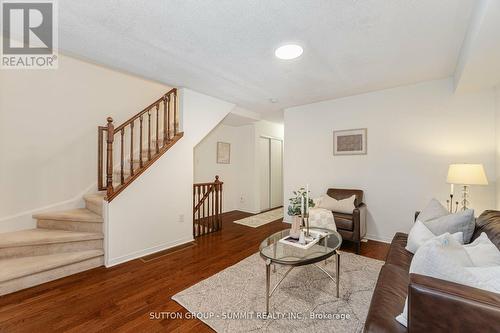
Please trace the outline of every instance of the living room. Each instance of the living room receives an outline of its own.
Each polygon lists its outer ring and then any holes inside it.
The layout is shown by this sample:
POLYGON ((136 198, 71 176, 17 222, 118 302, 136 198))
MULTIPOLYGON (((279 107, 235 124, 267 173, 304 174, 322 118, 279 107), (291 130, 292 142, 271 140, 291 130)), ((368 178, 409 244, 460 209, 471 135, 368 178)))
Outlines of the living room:
POLYGON ((134 2, 41 0, 36 2, 2 1, 2 57, 0 76, 0 332, 67 331, 266 332, 500 332, 500 155, 500 2, 495 0, 393 1, 160 1, 134 2))

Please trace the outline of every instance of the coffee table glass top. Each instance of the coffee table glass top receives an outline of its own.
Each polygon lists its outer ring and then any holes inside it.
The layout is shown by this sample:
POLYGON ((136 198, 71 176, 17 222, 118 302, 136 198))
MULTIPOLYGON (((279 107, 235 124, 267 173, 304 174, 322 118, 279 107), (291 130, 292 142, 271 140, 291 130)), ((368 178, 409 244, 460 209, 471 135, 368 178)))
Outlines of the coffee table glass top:
POLYGON ((342 237, 338 232, 323 228, 312 227, 310 230, 326 233, 326 236, 322 237, 318 242, 308 249, 304 249, 291 245, 279 242, 279 240, 289 235, 290 229, 277 232, 265 239, 260 245, 260 254, 264 259, 268 259, 274 263, 297 266, 305 265, 323 260, 333 255, 340 246, 342 242, 342 237))

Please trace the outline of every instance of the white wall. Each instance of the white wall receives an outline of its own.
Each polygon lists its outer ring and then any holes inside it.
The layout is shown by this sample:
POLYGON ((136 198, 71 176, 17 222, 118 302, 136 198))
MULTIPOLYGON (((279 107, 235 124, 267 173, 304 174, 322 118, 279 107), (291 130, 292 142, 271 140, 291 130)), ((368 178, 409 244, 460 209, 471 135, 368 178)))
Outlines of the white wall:
POLYGON ((261 135, 283 138, 283 125, 266 121, 257 121, 251 124, 242 126, 230 126, 220 123, 195 149, 195 182, 202 182, 211 181, 215 175, 219 175, 224 183, 224 202, 223 207, 224 211, 239 210, 254 213, 260 212, 260 179, 258 147, 258 140, 261 135), (218 141, 231 143, 231 164, 216 164, 216 146, 218 141))
MULTIPOLYGON (((496 178, 495 161, 495 115, 493 90, 461 95, 453 95, 453 79, 447 79, 413 85, 292 108, 285 110, 285 139, 284 172, 285 204, 293 189, 309 182, 313 196, 323 195, 328 187, 360 188, 364 190, 369 213, 368 220, 368 237, 389 241, 396 231, 408 231, 412 224, 414 211, 420 209, 434 196, 443 202, 448 198, 449 186, 445 181, 449 163, 466 162, 484 164, 490 185, 483 187, 471 187, 471 203, 477 214, 486 209, 495 207, 495 182, 496 178), (359 156, 333 156, 332 130, 368 127, 368 154, 359 156)), ((457 189, 455 197, 461 196, 457 189)))
POLYGON ((106 265, 110 266, 174 246, 187 242, 192 240, 192 186, 194 181, 193 158, 194 147, 227 115, 234 105, 187 89, 181 89, 179 95, 184 137, 157 161, 108 205, 106 240, 106 265))
POLYGON ((133 115, 168 91, 171 87, 112 70, 60 54, 58 70, 0 70, 0 232, 11 231, 35 227, 35 221, 30 217, 34 213, 48 210, 63 209, 83 205, 82 194, 96 187, 97 125, 105 125, 107 116, 112 116, 118 124, 133 115))
POLYGON ((250 194, 250 189, 245 186, 245 179, 248 173, 248 165, 253 162, 249 153, 248 155, 248 147, 251 143, 253 136, 253 125, 239 126, 228 126, 220 123, 216 128, 209 133, 195 148, 194 153, 194 174, 196 183, 210 182, 214 180, 215 175, 219 175, 220 180, 224 182, 223 189, 223 212, 235 210, 246 210, 245 203, 250 194), (220 164, 216 163, 217 142, 227 142, 231 144, 231 149, 230 164, 220 164))

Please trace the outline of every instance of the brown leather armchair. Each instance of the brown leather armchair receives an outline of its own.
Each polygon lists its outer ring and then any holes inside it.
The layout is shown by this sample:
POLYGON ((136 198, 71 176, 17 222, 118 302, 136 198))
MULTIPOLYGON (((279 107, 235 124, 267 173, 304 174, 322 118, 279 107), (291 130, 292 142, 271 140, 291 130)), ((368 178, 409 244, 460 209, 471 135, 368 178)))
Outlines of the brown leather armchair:
POLYGON ((327 190, 327 195, 337 200, 345 199, 355 195, 355 203, 354 201, 355 208, 351 214, 340 213, 333 211, 335 221, 337 230, 341 235, 344 240, 351 241, 356 243, 356 252, 358 255, 360 251, 361 241, 366 234, 366 222, 367 208, 363 201, 363 191, 354 189, 341 189, 331 188, 327 190))

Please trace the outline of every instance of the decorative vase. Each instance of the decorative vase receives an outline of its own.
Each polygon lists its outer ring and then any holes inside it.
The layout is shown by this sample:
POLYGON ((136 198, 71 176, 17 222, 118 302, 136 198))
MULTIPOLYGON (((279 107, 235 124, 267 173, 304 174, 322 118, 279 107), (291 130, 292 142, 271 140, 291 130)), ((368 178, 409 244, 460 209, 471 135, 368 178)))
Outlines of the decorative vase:
POLYGON ((291 228, 289 236, 295 239, 299 239, 300 235, 302 220, 301 216, 293 216, 293 219, 291 228))

